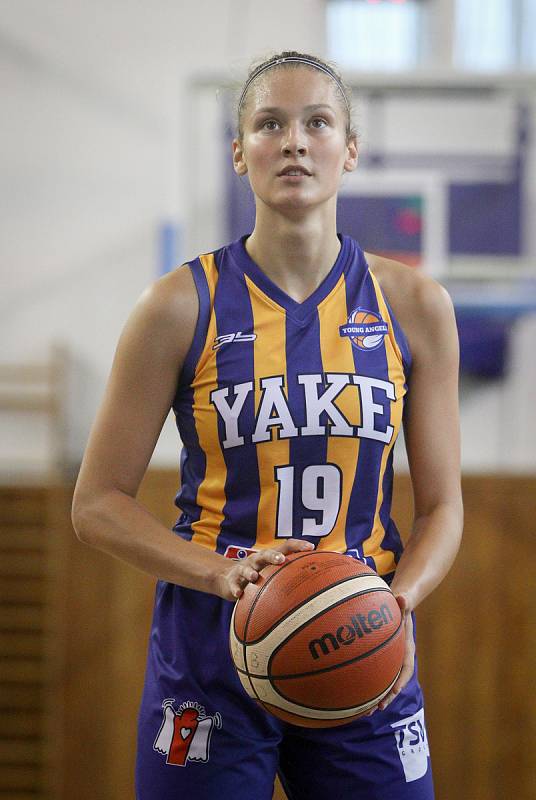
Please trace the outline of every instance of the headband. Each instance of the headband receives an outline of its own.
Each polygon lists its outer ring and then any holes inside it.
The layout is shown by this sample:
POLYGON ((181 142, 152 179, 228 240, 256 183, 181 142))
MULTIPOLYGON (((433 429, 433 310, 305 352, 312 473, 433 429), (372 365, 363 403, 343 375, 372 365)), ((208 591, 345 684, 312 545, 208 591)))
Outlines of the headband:
POLYGON ((262 65, 256 70, 252 74, 247 81, 242 92, 238 105, 238 111, 240 112, 247 91, 253 80, 265 71, 275 66, 290 62, 295 63, 301 63, 312 67, 327 74, 336 84, 344 98, 349 116, 351 115, 349 104, 343 87, 340 81, 329 68, 309 58, 301 56, 285 56, 277 59, 267 64, 262 65))

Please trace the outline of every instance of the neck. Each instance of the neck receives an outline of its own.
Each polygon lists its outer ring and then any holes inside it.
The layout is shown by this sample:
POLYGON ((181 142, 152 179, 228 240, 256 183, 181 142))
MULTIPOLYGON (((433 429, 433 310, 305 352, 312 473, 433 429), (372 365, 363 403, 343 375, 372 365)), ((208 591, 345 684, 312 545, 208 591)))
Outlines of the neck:
POLYGON ((302 302, 315 290, 329 272, 336 260, 341 246, 337 235, 334 209, 328 224, 324 217, 309 213, 306 218, 293 218, 279 214, 271 209, 264 209, 262 214, 258 208, 254 231, 246 241, 246 250, 250 256, 270 279, 286 293, 298 302, 302 302))

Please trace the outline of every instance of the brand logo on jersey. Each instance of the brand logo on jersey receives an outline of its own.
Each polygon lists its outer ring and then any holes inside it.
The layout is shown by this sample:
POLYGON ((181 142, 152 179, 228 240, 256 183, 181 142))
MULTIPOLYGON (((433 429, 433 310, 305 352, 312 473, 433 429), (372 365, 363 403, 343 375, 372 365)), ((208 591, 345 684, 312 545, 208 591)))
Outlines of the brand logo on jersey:
POLYGON ((382 345, 385 335, 387 335, 389 330, 388 325, 382 318, 379 313, 359 307, 353 310, 348 318, 347 324, 339 326, 339 332, 341 337, 345 336, 350 338, 351 342, 357 349, 365 351, 375 350, 382 345))
POLYGON ((185 767, 188 761, 207 762, 209 758, 210 739, 214 728, 220 729, 222 725, 221 715, 217 712, 214 716, 207 716, 204 707, 194 701, 187 701, 181 704, 177 711, 173 708, 174 699, 168 698, 162 702, 163 714, 163 720, 152 749, 166 756, 166 764, 185 767))
POLYGON ((329 654, 330 649, 334 652, 343 646, 352 644, 356 638, 361 638, 393 620, 392 613, 388 605, 384 604, 378 609, 371 609, 367 615, 357 614, 352 616, 349 624, 339 626, 334 633, 328 632, 316 639, 310 641, 308 646, 313 659, 318 659, 321 655, 325 656, 329 654))
POLYGON ((235 342, 247 342, 254 341, 257 337, 256 333, 248 334, 244 334, 240 331, 221 335, 215 337, 212 349, 215 350, 225 344, 229 344, 235 342))

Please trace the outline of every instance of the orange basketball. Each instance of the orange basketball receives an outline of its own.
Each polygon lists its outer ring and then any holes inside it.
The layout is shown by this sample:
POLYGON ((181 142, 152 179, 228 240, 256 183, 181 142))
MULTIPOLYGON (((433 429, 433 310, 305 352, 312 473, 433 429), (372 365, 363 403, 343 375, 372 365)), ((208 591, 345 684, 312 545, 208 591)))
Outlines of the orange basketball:
POLYGON ((230 629, 231 654, 241 682, 248 695, 262 704, 265 709, 281 719, 304 727, 328 727, 345 724, 365 713, 387 694, 400 673, 405 647, 401 612, 394 596, 386 582, 367 566, 348 556, 332 552, 291 553, 281 565, 271 565, 263 569, 256 583, 248 585, 234 608, 230 629))

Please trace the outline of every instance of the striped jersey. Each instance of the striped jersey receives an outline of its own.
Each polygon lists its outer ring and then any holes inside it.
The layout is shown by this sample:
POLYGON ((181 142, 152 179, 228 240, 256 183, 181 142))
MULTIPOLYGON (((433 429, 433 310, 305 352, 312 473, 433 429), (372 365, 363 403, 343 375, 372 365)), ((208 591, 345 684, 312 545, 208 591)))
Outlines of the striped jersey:
POLYGON ((411 360, 407 340, 356 240, 340 234, 341 247, 337 260, 323 281, 304 302, 299 303, 282 291, 248 255, 245 245, 247 236, 189 263, 199 296, 199 314, 193 341, 182 368, 173 407, 183 447, 181 455, 181 487, 174 501, 182 513, 172 529, 183 537, 225 555, 241 557, 253 549, 267 548, 290 536, 310 540, 318 549, 344 552, 363 560, 383 575, 394 571, 403 547, 391 514, 394 446, 401 424, 411 360))

